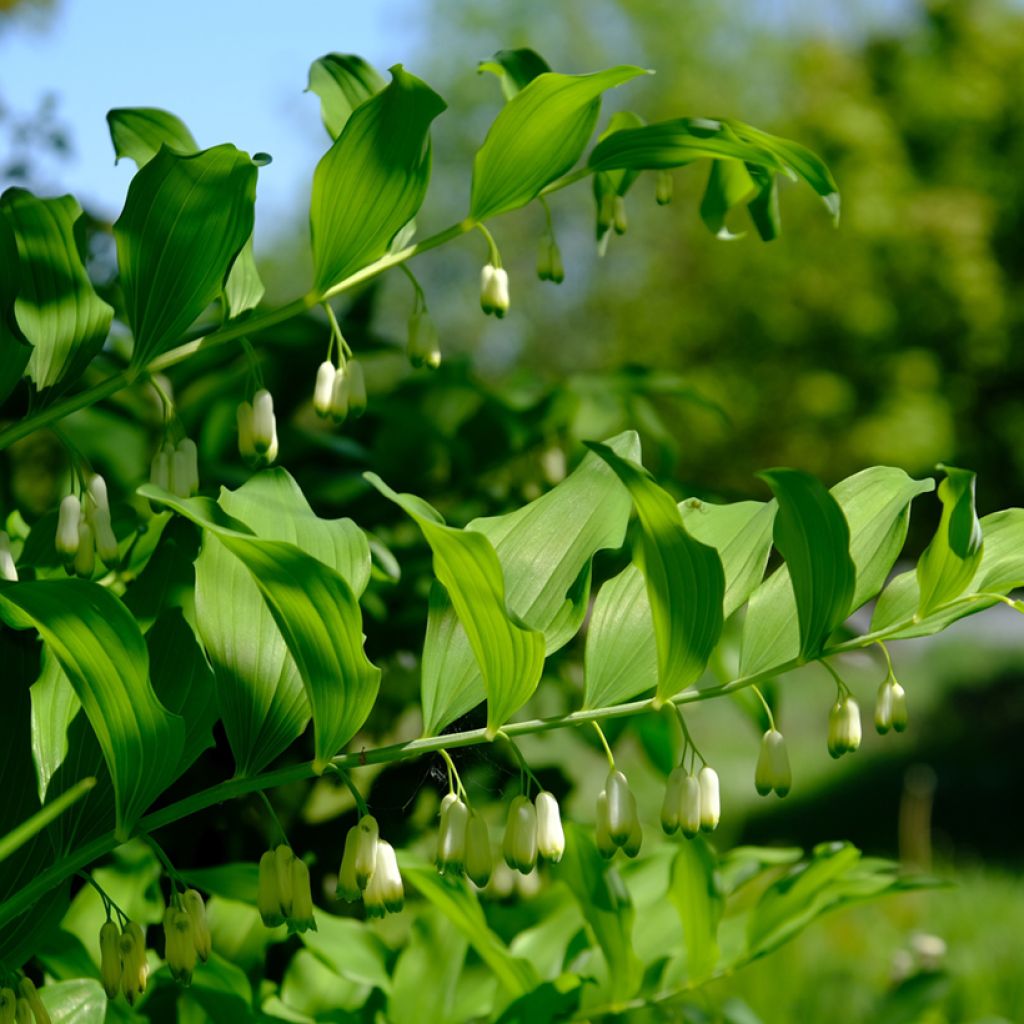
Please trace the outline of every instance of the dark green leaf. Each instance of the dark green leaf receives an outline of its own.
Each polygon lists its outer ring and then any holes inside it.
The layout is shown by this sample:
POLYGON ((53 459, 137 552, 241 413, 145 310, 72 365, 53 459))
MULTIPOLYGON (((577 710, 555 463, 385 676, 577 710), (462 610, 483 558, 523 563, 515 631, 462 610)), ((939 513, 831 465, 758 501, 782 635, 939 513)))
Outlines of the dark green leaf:
POLYGON ((223 145, 185 156, 164 147, 132 178, 123 212, 114 227, 126 312, 135 337, 134 364, 141 366, 178 340, 210 303, 220 296, 233 263, 252 233, 257 169, 248 156, 230 145, 223 145))
POLYGON ((308 89, 317 95, 321 102, 321 116, 325 128, 332 139, 337 139, 354 110, 365 101, 385 88, 386 82, 379 72, 359 56, 348 54, 330 53, 313 62, 309 71, 308 89))
POLYGON ((430 171, 429 127, 434 119, 445 109, 445 102, 426 84, 397 65, 391 69, 392 81, 388 86, 358 107, 346 122, 340 135, 319 163, 314 174, 311 209, 312 246, 316 287, 321 293, 385 254, 394 235, 413 218, 425 197, 430 171))
POLYGON ((0 277, 0 404, 6 399, 22 376, 32 352, 17 323, 15 308, 18 291, 18 276, 15 270, 18 260, 17 244, 13 233, 5 217, 0 216, 0 266, 11 269, 0 277))
POLYGON ((149 162, 158 152, 162 144, 180 154, 194 154, 200 149, 187 126, 175 115, 162 109, 141 107, 113 109, 107 113, 107 121, 117 161, 123 158, 132 159, 139 169, 149 162))
POLYGON ((12 282, 17 281, 17 294, 13 304, 14 322, 4 332, 5 347, 0 354, 11 355, 18 364, 24 353, 16 347, 18 335, 32 345, 25 371, 41 391, 66 378, 72 380, 78 377, 102 346, 112 321, 113 309, 96 295, 81 259, 75 233, 83 210, 72 196, 41 200, 25 189, 10 188, 0 198, 0 219, 5 220, 10 232, 4 247, 9 250, 12 235, 18 260, 5 265, 5 301, 9 301, 12 282))
POLYGON ((601 93, 645 72, 641 68, 622 66, 584 76, 574 76, 546 73, 535 78, 507 103, 493 123, 483 144, 475 156, 470 216, 479 221, 522 206, 538 196, 547 185, 572 168, 579 158, 593 132, 599 112, 601 93))
POLYGON ((550 65, 535 51, 528 48, 500 50, 489 60, 479 62, 478 72, 491 72, 497 76, 506 100, 511 100, 534 79, 540 75, 551 71, 550 65))

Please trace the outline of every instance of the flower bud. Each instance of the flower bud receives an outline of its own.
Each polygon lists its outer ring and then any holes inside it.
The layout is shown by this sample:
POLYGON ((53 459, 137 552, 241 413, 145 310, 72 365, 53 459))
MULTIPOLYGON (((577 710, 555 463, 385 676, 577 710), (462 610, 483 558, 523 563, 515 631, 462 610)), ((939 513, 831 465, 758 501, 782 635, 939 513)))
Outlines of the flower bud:
POLYGON ((479 888, 487 885, 491 877, 493 866, 489 832, 486 821, 478 814, 471 811, 466 829, 465 856, 465 872, 479 888))
POLYGON ((292 910, 289 916, 289 931, 296 932, 317 931, 314 915, 311 890, 311 882, 308 867, 301 858, 294 857, 291 866, 291 882, 293 895, 292 904, 292 910))
POLYGON ((848 752, 854 752, 860 745, 862 736, 859 706, 852 697, 845 695, 835 702, 829 714, 827 746, 831 757, 837 758, 848 752))
POLYGON ((598 187, 599 177, 595 175, 595 191, 597 200, 596 231, 598 239, 602 239, 612 227, 614 220, 615 208, 614 193, 598 187))
MULTIPOLYGON (((116 566, 120 560, 117 538, 112 529, 107 488, 103 477, 96 473, 88 483, 85 496, 84 513, 86 521, 91 529, 98 554, 104 563, 109 566, 116 566)), ((80 550, 83 545, 80 538, 80 550)))
POLYGON ((440 365, 441 359, 437 329, 426 310, 414 312, 410 318, 408 326, 407 355, 412 366, 417 368, 421 367, 436 368, 440 365))
POLYGON ((272 395, 267 389, 261 388, 254 394, 252 405, 252 442, 257 454, 263 455, 267 453, 275 443, 277 434, 272 395))
POLYGON ((11 581, 18 581, 18 573, 12 553, 8 534, 4 531, 0 530, 0 579, 11 581))
POLYGON ((360 832, 359 825, 349 828, 346 838, 335 895, 351 903, 361 898, 362 890, 357 883, 355 865, 360 832))
POLYGON ((95 557, 96 553, 92 529, 88 522, 82 521, 79 525, 79 546, 73 561, 73 569, 75 574, 84 579, 91 579, 95 569, 95 557))
POLYGON ((146 991, 149 968, 146 952, 145 936, 139 923, 131 921, 126 924, 121 936, 119 946, 123 966, 121 982, 121 988, 130 1007, 146 991))
MULTIPOLYGON (((237 421, 239 453, 246 462, 251 462, 257 458, 257 452, 255 447, 253 429, 253 409, 249 402, 243 401, 237 406, 237 421)), ((168 462, 168 482, 170 475, 170 466, 168 462)))
POLYGON ((337 371, 333 363, 329 360, 324 360, 317 369, 313 400, 314 411, 321 417, 326 419, 330 414, 334 383, 337 371))
POLYGON ((202 962, 206 963, 212 950, 212 941, 207 919, 204 901, 200 893, 194 889, 188 889, 182 896, 182 905, 192 924, 194 944, 199 958, 202 962))
POLYGON ((503 844, 503 851, 506 863, 523 874, 529 873, 536 866, 537 852, 537 813, 532 803, 523 795, 516 796, 510 805, 503 844))
POLYGON ((898 732, 904 731, 908 725, 906 698, 904 689, 891 675, 881 685, 878 691, 875 708, 875 723, 877 731, 881 734, 887 733, 891 728, 898 732))
POLYGON ((120 931, 116 923, 112 920, 107 920, 100 929, 99 938, 101 961, 100 967, 101 979, 105 991, 109 999, 115 999, 120 989, 123 966, 120 949, 120 931))
POLYGON ((707 832, 713 831, 717 828, 720 818, 720 789, 718 773, 706 763, 698 774, 698 779, 700 790, 700 802, 701 810, 700 814, 701 830, 707 832))
POLYGON ((353 358, 348 361, 345 368, 348 381, 348 413, 357 418, 361 417, 367 406, 367 394, 363 366, 358 360, 353 358))
POLYGON ((759 794, 763 796, 774 790, 781 798, 788 794, 791 785, 791 774, 787 750, 783 736, 780 732, 773 728, 764 733, 755 772, 755 786, 759 794))
POLYGON ((16 1004, 17 998, 13 989, 5 987, 0 990, 0 1024, 15 1024, 16 1018, 16 1004))
POLYGON ((377 848, 379 840, 379 831, 378 824, 372 815, 367 814, 362 817, 358 823, 359 830, 354 867, 357 886, 362 890, 366 889, 375 871, 379 859, 377 848))
POLYGON ((388 912, 399 912, 404 905, 404 890, 394 850, 386 841, 377 839, 376 844, 376 863, 363 895, 365 908, 369 917, 381 917, 388 912))
POLYGON ((274 850, 269 850, 262 855, 259 865, 257 907, 264 925, 269 928, 276 927, 284 922, 278 883, 277 859, 274 850))
POLYGON ((895 732, 901 733, 906 730, 908 723, 908 716, 905 689, 893 679, 892 694, 892 726, 895 732))
POLYGON ((60 504, 55 539, 55 547, 58 554, 66 565, 73 562, 80 546, 81 510, 81 504, 78 497, 72 493, 63 498, 60 504))
POLYGON ((657 171, 656 184, 656 201, 658 205, 666 205, 672 202, 673 194, 673 180, 669 171, 665 170, 657 171))
POLYGON ((481 275, 481 307, 485 314, 492 315, 503 319, 510 306, 508 275, 504 269, 489 263, 482 268, 481 275))
POLYGON ((172 976, 178 983, 184 986, 190 985, 197 961, 197 952, 191 918, 185 910, 171 906, 165 915, 164 926, 166 940, 165 957, 172 976))
POLYGON ((550 792, 542 791, 537 796, 535 800, 537 827, 537 848, 540 855, 555 864, 561 860, 565 849, 565 841, 558 802, 550 792))
POLYGON ((611 770, 606 780, 605 791, 607 795, 608 819, 608 828, 610 837, 616 846, 624 846, 634 833, 638 820, 638 814, 635 798, 623 773, 616 770, 611 770))
POLYGON ((595 840, 598 850, 604 858, 609 859, 614 856, 617 846, 611 838, 609 826, 607 792, 603 788, 598 797, 596 806, 595 829, 595 840))
POLYGON ((51 1017, 42 1002, 35 985, 28 977, 22 977, 18 984, 19 1002, 23 999, 29 1008, 36 1024, 51 1024, 51 1017))
POLYGON ((292 863, 295 857, 291 847, 283 843, 278 845, 274 851, 277 889, 281 912, 285 918, 291 917, 294 893, 292 881, 292 863))
POLYGON ((613 211, 613 226, 614 230, 617 235, 623 235, 626 231, 628 227, 628 222, 624 197, 620 195, 614 196, 613 211))
POLYGON ((466 853, 466 840, 469 812, 467 805, 452 793, 447 795, 442 805, 436 862, 439 871, 443 874, 449 872, 460 875, 463 871, 466 853))
POLYGON ((680 800, 679 823, 682 833, 688 838, 693 839, 701 829, 701 794, 700 783, 695 775, 689 773, 684 780, 681 789, 680 800))
POLYGON ((155 454, 151 463, 150 474, 150 483, 165 490, 170 490, 171 474, 171 466, 174 450, 168 445, 162 445, 155 454))
POLYGON ((347 418, 349 409, 350 385, 347 366, 341 366, 336 371, 332 387, 330 407, 330 417, 336 423, 341 423, 347 418))
POLYGON ((552 267, 551 266, 551 254, 552 250, 550 236, 543 236, 539 242, 536 270, 538 278, 542 281, 551 280, 552 267))
POLYGON ((28 1001, 20 997, 16 1000, 14 1021, 18 1024, 32 1024, 32 1011, 28 1001))
POLYGON ((186 436, 179 441, 171 456, 170 489, 177 497, 186 498, 194 496, 198 491, 199 482, 198 469, 198 455, 196 443, 186 436))
POLYGON ((686 777, 685 771, 681 765, 672 770, 668 778, 661 810, 661 824, 664 832, 670 835, 677 831, 679 824, 679 813, 681 802, 683 784, 686 777))
POLYGON ((641 849, 643 836, 642 828, 638 817, 626 843, 621 847, 626 856, 633 858, 637 856, 641 849))

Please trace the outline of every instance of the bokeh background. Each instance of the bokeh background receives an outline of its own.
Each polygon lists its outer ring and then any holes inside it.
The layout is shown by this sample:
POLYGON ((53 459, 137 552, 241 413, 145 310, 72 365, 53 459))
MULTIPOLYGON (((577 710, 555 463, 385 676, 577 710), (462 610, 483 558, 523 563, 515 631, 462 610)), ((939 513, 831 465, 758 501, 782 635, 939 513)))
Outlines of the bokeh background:
MULTIPOLYGON (((413 293, 395 274, 339 307, 346 336, 367 364, 372 405, 360 423, 326 434, 307 407, 313 374, 326 342, 325 323, 313 315, 257 340, 283 418, 282 459, 323 514, 347 514, 374 528, 401 558, 403 581, 373 592, 368 647, 387 675, 371 736, 382 742, 408 733, 424 619, 427 555, 412 529, 365 489, 358 474, 370 465, 397 488, 422 494, 455 523, 514 507, 557 479, 579 454, 579 440, 639 429, 647 463, 674 492, 728 500, 766 496, 755 471, 779 463, 808 469, 830 484, 870 463, 928 475, 940 461, 977 469, 980 512, 1024 503, 1024 8, 1007 0, 821 1, 572 0, 503 4, 456 0, 346 4, 294 0, 286 5, 108 2, 0 2, 0 185, 24 184, 46 195, 74 191, 95 221, 92 272, 109 279, 112 253, 101 228, 116 218, 132 168, 114 165, 102 115, 112 106, 161 105, 181 115, 203 146, 226 141, 274 155, 261 179, 255 247, 270 299, 293 297, 308 288, 307 212, 311 171, 326 146, 315 97, 302 94, 308 63, 327 51, 358 52, 383 69, 398 61, 433 84, 451 106, 435 127, 435 178, 420 223, 425 234, 463 216, 473 155, 502 99, 476 63, 502 47, 533 46, 560 72, 635 62, 658 72, 611 93, 604 110, 635 109, 650 121, 681 115, 734 116, 808 144, 828 160, 843 193, 839 230, 807 189, 784 189, 782 238, 714 240, 696 216, 707 168, 678 172, 673 205, 655 206, 652 181, 641 180, 628 197, 629 231, 597 255, 589 189, 565 190, 551 204, 568 276, 557 289, 532 273, 544 215, 531 208, 492 225, 512 278, 513 311, 503 322, 484 320, 476 304, 482 241, 468 237, 414 263, 442 337, 444 364, 434 376, 408 368, 402 345, 413 293)), ((812 844, 840 836, 950 878, 956 888, 904 897, 837 917, 728 983, 764 1021, 1024 1021, 1019 942, 1024 930, 1020 804, 1024 710, 1022 633, 1014 612, 995 610, 932 641, 892 646, 911 704, 912 730, 899 739, 868 736, 862 753, 837 765, 826 756, 824 726, 832 684, 811 668, 789 676, 778 689, 799 783, 784 805, 757 800, 750 784, 756 732, 733 706, 700 708, 691 726, 723 775, 726 812, 721 840, 812 844), (888 999, 896 979, 927 961, 927 935, 946 945, 905 999, 888 999)), ((183 420, 200 442, 204 474, 232 485, 244 479, 230 427, 247 369, 236 351, 193 359, 172 374, 183 420)), ((138 408, 115 404, 76 415, 69 427, 126 495, 145 472, 155 435, 137 425, 138 408)), ((31 515, 52 507, 66 470, 54 439, 39 436, 11 450, 2 497, 31 515)), ((584 821, 600 758, 583 736, 524 745, 534 767, 584 821)), ((328 788, 276 796, 304 846, 333 862, 352 808, 328 788)), ((260 843, 254 807, 207 816, 177 852, 182 860, 250 857, 260 843)), ((413 834, 430 768, 419 764, 378 775, 371 797, 393 834, 413 834)), ((619 742, 653 809, 668 738, 627 725, 619 742)), ((553 711, 579 687, 578 648, 555 661, 553 711)), ((881 669, 869 658, 848 663, 850 682, 868 709, 881 669)), ((938 516, 927 496, 916 507, 907 557, 922 550, 938 516)), ((467 771, 481 790, 501 789, 504 763, 468 756, 467 771)), ((16 394, 0 417, 19 415, 16 394)), ((214 756, 196 770, 222 770, 214 756)))

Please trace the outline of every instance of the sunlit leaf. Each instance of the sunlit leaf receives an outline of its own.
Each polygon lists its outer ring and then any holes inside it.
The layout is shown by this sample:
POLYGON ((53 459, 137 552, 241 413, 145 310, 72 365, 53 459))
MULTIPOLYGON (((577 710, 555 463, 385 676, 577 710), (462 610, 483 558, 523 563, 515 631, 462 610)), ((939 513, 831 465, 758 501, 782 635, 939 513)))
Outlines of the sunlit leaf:
POLYGON ((716 966, 718 958, 717 927, 724 908, 724 901, 718 891, 716 877, 716 858, 705 842, 699 838, 681 845, 673 861, 668 895, 677 909, 682 924, 687 956, 687 976, 690 983, 698 983, 708 978, 716 966))
POLYGON ((318 96, 321 102, 321 116, 325 128, 332 139, 337 139, 354 110, 366 100, 384 89, 387 83, 377 70, 357 55, 330 53, 318 59, 311 64, 309 72, 308 89, 318 96))
POLYGON ((540 75, 551 71, 550 67, 541 55, 529 48, 501 50, 495 53, 491 59, 479 62, 478 72, 490 72, 498 78, 506 100, 511 100, 534 79, 540 75))
POLYGON ((68 751, 68 727, 81 708, 81 703, 70 681, 56 658, 44 647, 40 667, 40 676, 31 687, 32 719, 32 749, 38 780, 40 802, 45 800, 50 781, 61 766, 68 751))
POLYGON ((492 544, 483 534, 447 526, 436 511, 415 495, 396 493, 373 473, 366 473, 366 479, 384 495, 401 507, 419 526, 434 555, 433 566, 438 582, 445 588, 474 653, 483 679, 488 707, 487 729, 492 736, 531 696, 540 680, 545 654, 545 634, 520 624, 510 613, 506 600, 506 588, 501 566, 492 544))
POLYGON ((4 300, 9 302, 12 285, 16 279, 17 293, 13 303, 13 322, 4 330, 5 352, 19 362, 24 353, 16 347, 18 335, 33 346, 24 371, 41 391, 64 379, 75 380, 101 348, 109 330, 114 310, 96 295, 85 269, 76 238, 77 225, 83 214, 78 202, 70 196, 41 200, 25 189, 9 188, 0 198, 0 214, 10 231, 0 243, 9 250, 12 236, 18 258, 5 266, 4 300))
POLYGON ((107 121, 117 161, 123 158, 132 159, 139 169, 149 162, 158 152, 162 144, 181 154, 195 154, 199 148, 187 126, 174 114, 159 108, 140 107, 111 109, 107 114, 107 121))
POLYGON ((304 945, 332 968, 340 977, 389 992, 391 985, 387 964, 389 951, 380 937, 364 924, 351 918, 334 916, 316 909, 317 930, 304 932, 300 936, 304 945))
POLYGON ((397 65, 391 69, 392 81, 388 86, 358 107, 348 118, 340 135, 318 164, 314 174, 310 215, 315 285, 321 292, 385 254, 394 235, 413 218, 425 197, 430 171, 429 127, 434 119, 445 109, 445 102, 425 83, 397 65))
POLYGON ((103 1024, 107 1017, 107 998, 99 981, 92 979, 77 979, 48 984, 39 990, 41 999, 49 1014, 51 1024, 103 1024))
POLYGON ((258 306, 263 297, 265 289, 256 265, 253 247, 253 239, 251 235, 232 264, 225 285, 224 293, 229 315, 232 318, 258 306))
POLYGON ((675 502, 642 467, 622 459, 605 446, 591 443, 589 447, 605 459, 630 491, 641 526, 641 541, 634 554, 643 573, 651 609, 658 654, 657 699, 664 701, 699 679, 722 631, 725 578, 721 560, 715 548, 696 541, 688 532, 675 502))
POLYGON ((20 582, 0 590, 0 614, 9 624, 24 625, 24 616, 31 620, 70 680, 100 743, 115 790, 118 835, 125 839, 139 816, 174 778, 185 732, 183 721, 160 704, 148 679, 148 654, 144 639, 132 615, 119 600, 101 586, 75 579, 20 582))
POLYGON ((742 233, 734 234, 726 226, 726 218, 731 209, 751 199, 758 188, 744 164, 738 161, 712 160, 708 182, 700 207, 701 218, 710 232, 721 240, 742 237, 742 233))
POLYGON ((251 159, 231 145, 223 145, 185 156, 164 147, 132 178, 123 212, 113 227, 127 315, 135 340, 133 362, 139 367, 178 340, 210 303, 221 295, 232 265, 253 231, 257 170, 251 159))
POLYGON ((22 376, 33 351, 18 326, 15 314, 15 306, 18 293, 18 275, 14 272, 18 259, 17 244, 13 233, 5 217, 0 216, 0 266, 11 268, 10 272, 0 275, 0 402, 4 401, 22 376))
POLYGON ((588 75, 576 76, 546 73, 535 78, 509 101, 496 118, 475 158, 470 213, 474 220, 483 220, 524 205, 536 197, 547 185, 572 168, 581 155, 595 128, 603 92, 645 72, 641 68, 621 66, 588 75))
POLYGON ((413 921, 410 934, 396 961, 388 1004, 387 1018, 390 1024, 420 1024, 424 1020, 447 1021, 452 1019, 456 989, 468 946, 468 938, 437 910, 417 916, 413 921), (444 956, 439 958, 437 952, 444 949, 444 956))

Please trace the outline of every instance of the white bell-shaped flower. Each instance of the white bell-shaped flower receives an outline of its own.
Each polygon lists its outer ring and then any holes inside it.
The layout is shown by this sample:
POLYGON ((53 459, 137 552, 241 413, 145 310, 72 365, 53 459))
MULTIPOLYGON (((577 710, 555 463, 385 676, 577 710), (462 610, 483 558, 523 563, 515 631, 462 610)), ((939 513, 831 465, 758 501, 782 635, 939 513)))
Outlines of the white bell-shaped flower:
POLYGON ((489 263, 482 268, 481 275, 481 307, 486 315, 494 315, 499 318, 504 317, 510 307, 508 274, 504 269, 489 263))
POLYGON ((558 863, 564 854, 565 846, 565 839, 558 802, 551 792, 541 791, 535 799, 535 804, 537 823, 537 848, 540 855, 552 862, 558 863))

